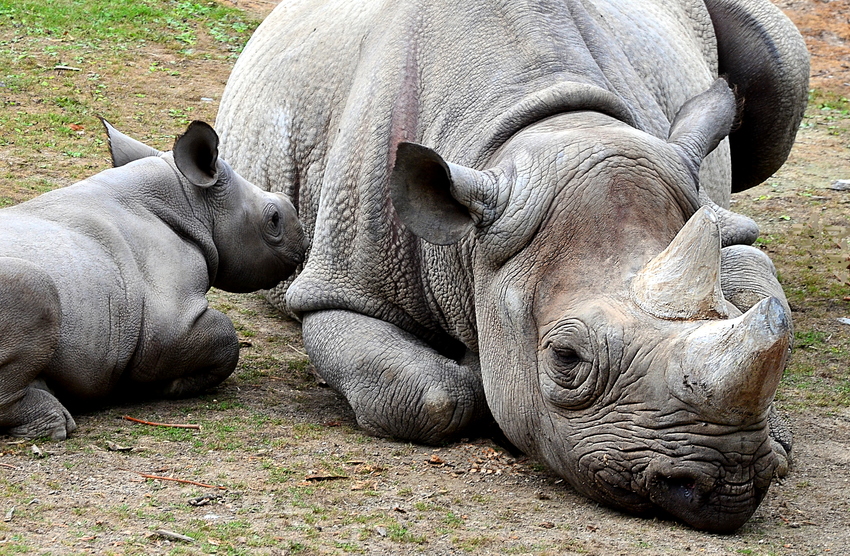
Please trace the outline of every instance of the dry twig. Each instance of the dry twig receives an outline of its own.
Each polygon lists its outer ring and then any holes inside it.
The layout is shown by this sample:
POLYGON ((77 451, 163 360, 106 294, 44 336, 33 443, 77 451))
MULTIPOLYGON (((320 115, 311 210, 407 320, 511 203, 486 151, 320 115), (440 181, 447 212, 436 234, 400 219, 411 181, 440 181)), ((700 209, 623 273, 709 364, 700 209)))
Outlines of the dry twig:
POLYGON ((129 469, 121 469, 121 470, 135 473, 146 479, 169 481, 192 485, 207 488, 213 488, 223 490, 227 490, 227 487, 216 485, 211 485, 207 484, 184 479, 182 479, 171 477, 147 474, 129 469))
POLYGON ((171 540, 177 540, 187 542, 193 542, 196 540, 194 538, 171 531, 162 529, 152 531, 153 534, 158 535, 171 540))
POLYGON ((176 428, 189 429, 200 430, 200 425, 194 424, 179 424, 167 423, 151 422, 138 419, 125 415, 121 417, 126 420, 142 424, 153 426, 167 427, 176 428))

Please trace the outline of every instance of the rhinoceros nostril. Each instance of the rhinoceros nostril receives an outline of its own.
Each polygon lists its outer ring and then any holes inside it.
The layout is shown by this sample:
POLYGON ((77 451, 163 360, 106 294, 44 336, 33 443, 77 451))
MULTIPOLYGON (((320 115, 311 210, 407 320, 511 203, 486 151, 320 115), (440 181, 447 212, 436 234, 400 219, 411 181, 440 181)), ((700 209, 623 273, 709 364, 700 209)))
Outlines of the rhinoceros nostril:
POLYGON ((690 505, 696 502, 699 494, 697 491, 697 484, 695 479, 690 477, 660 477, 655 480, 657 486, 663 493, 668 502, 677 505, 690 505))
POLYGON ((763 494, 754 489, 752 483, 734 484, 721 483, 697 470, 666 469, 665 472, 657 472, 652 475, 649 482, 649 497, 652 502, 667 513, 697 528, 721 533, 734 531, 746 521, 758 505, 763 494))

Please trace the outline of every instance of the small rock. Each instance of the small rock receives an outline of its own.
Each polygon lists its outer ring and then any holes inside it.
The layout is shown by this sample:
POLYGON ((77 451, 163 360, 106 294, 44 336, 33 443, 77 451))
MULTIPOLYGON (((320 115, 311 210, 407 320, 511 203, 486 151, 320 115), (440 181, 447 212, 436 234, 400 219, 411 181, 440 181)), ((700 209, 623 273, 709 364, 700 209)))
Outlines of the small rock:
POLYGON ((382 537, 386 537, 387 535, 387 531, 386 527, 380 526, 376 526, 375 529, 376 533, 382 537))
POLYGON ((842 179, 834 181, 831 185, 830 189, 838 191, 850 191, 850 179, 842 179))

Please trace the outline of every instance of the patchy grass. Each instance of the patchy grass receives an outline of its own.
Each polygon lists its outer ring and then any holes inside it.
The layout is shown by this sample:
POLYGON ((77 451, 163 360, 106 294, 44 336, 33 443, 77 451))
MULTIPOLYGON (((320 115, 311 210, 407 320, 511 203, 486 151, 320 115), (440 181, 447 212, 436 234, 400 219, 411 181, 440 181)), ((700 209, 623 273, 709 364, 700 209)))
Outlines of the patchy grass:
POLYGON ((106 147, 98 116, 103 116, 124 131, 165 151, 175 135, 192 119, 214 119, 214 102, 223 85, 209 76, 212 66, 229 67, 258 23, 257 17, 212 1, 164 0, 0 0, 0 144, 0 157, 9 163, 0 166, 0 206, 25 200, 41 192, 74 182, 107 166, 106 147))
POLYGON ((783 408, 799 411, 816 410, 830 413, 850 406, 850 324, 838 319, 850 318, 850 193, 832 188, 839 179, 850 179, 850 101, 845 97, 828 91, 811 90, 809 105, 801 127, 805 134, 795 147, 796 156, 775 176, 766 183, 740 195, 734 208, 755 218, 762 228, 762 234, 756 244, 771 256, 793 312, 795 331, 795 346, 777 396, 783 408))

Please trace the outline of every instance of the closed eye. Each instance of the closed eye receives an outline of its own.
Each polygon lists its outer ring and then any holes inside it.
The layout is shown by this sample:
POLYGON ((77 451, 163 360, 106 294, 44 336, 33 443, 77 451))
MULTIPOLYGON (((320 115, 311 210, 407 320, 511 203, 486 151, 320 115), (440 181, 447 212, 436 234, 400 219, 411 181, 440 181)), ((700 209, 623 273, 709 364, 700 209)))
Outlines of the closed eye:
POLYGON ((552 351, 555 356, 560 367, 567 369, 572 369, 583 361, 576 351, 570 348, 552 345, 551 347, 552 351))

